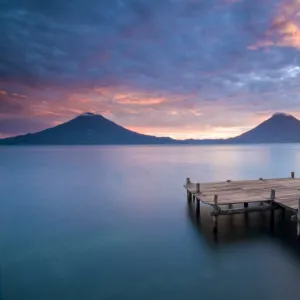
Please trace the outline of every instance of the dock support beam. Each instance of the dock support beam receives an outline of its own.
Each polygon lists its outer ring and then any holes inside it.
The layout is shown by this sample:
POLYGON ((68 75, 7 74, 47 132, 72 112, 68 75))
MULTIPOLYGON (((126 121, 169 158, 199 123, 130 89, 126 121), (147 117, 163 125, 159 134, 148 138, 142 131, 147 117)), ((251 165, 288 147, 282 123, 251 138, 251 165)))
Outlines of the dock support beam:
MULTIPOLYGON (((218 214, 217 214, 213 216, 213 232, 216 233, 217 233, 218 229, 218 214)), ((217 211, 218 211, 218 195, 214 195, 214 210, 217 211)))

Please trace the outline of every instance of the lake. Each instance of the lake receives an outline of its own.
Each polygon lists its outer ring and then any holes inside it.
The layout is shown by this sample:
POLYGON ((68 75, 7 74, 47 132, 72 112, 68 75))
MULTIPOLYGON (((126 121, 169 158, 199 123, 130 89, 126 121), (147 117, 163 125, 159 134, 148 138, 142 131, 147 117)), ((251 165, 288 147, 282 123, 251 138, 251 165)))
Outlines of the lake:
POLYGON ((225 180, 288 177, 293 170, 300 177, 300 145, 295 144, 279 145, 219 146, 126 146, 84 147, 0 147, 0 202, 0 274, 1 300, 54 300, 156 299, 229 299, 273 299, 293 299, 298 294, 300 278, 300 244, 296 239, 296 225, 289 221, 291 214, 276 210, 274 229, 270 225, 268 212, 219 217, 219 236, 212 235, 212 224, 209 207, 202 206, 200 219, 195 217, 194 208, 187 205, 186 192, 183 187, 186 177, 202 182, 225 180))

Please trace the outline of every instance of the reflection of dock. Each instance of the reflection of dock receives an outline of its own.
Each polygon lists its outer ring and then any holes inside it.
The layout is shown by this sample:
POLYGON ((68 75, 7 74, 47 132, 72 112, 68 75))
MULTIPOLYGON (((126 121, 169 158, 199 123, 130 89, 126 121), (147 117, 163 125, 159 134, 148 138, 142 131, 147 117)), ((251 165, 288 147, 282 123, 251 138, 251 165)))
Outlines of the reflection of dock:
POLYGON ((300 179, 296 179, 293 171, 290 178, 272 179, 247 180, 241 181, 234 181, 228 180, 224 182, 204 183, 205 184, 193 183, 187 177, 186 185, 188 202, 196 201, 196 213, 200 215, 200 202, 209 205, 212 209, 211 214, 213 217, 213 228, 215 232, 218 230, 218 216, 222 215, 245 214, 252 212, 267 211, 271 211, 271 220, 274 219, 274 210, 278 208, 286 209, 296 214, 291 218, 297 222, 297 235, 300 236, 300 179))

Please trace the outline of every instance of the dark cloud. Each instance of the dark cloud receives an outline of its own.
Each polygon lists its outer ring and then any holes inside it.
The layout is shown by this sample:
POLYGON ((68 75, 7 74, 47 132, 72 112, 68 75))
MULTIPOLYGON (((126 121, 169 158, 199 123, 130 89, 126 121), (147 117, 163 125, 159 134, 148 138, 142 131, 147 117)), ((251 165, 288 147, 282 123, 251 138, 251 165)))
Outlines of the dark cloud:
MULTIPOLYGON (((188 122, 188 112, 203 109, 204 105, 210 111, 210 103, 234 109, 243 101, 244 108, 255 111, 269 109, 272 105, 284 108, 291 92, 297 88, 299 73, 296 68, 300 59, 295 33, 298 19, 296 0, 260 0, 210 0, 65 0, 42 1, 38 0, 7 0, 0 3, 0 88, 14 93, 28 95, 21 102, 11 97, 2 102, 0 109, 7 113, 24 114, 24 107, 37 114, 37 110, 58 113, 65 112, 68 104, 70 112, 83 109, 83 104, 65 100, 76 94, 77 102, 80 96, 89 97, 94 109, 109 111, 113 117, 118 117, 126 125, 127 120, 144 123, 145 104, 133 109, 132 104, 142 103, 148 102, 152 110, 147 125, 162 118, 160 113, 168 113, 173 109, 186 109, 188 122), (127 110, 116 99, 121 94, 126 98, 131 108, 127 110), (269 97, 263 96, 271 92, 278 96, 270 102, 269 97), (288 13, 288 19, 282 20, 281 12, 288 13), (154 107, 151 106, 159 98, 164 100, 154 107), (259 108, 253 108, 254 101, 259 108)), ((298 100, 292 94, 290 110, 298 100)), ((174 127, 174 111, 171 120, 174 127)))
POLYGON ((22 95, 17 94, 9 95, 8 95, 6 91, 0 91, 0 116, 2 115, 17 114, 21 113, 24 109, 24 103, 22 106, 21 99, 23 98, 22 95))

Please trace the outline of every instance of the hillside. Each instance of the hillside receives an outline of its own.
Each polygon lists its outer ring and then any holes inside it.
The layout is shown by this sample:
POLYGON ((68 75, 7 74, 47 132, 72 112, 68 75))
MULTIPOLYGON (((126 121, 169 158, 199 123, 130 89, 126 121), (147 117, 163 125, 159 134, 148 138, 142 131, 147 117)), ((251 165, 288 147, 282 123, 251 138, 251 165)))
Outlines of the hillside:
POLYGON ((234 138, 228 140, 229 142, 240 143, 289 143, 300 142, 300 121, 291 115, 283 113, 277 113, 273 115, 273 116, 256 127, 234 138))
POLYGON ((0 140, 0 144, 4 145, 90 145, 113 144, 172 144, 177 142, 171 138, 157 137, 140 134, 126 129, 123 127, 116 124, 100 115, 95 115, 91 113, 85 113, 67 122, 51 128, 35 133, 13 137, 0 140))

